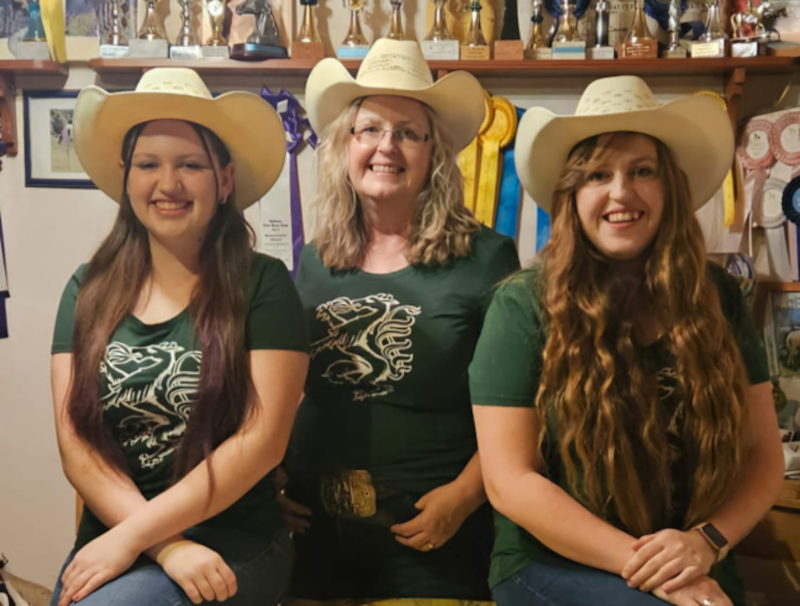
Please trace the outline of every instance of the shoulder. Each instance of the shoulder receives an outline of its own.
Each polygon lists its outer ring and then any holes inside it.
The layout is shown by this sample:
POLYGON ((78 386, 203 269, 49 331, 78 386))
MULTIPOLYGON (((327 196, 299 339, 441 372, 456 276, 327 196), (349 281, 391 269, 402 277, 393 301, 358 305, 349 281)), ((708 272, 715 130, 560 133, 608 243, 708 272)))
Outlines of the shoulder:
POLYGON ((537 263, 525 269, 520 270, 511 275, 500 284, 495 295, 495 301, 502 301, 506 303, 513 303, 528 310, 533 311, 535 316, 540 316, 545 295, 546 283, 544 272, 541 262, 537 263))
POLYGON ((724 313, 728 316, 739 307, 742 301, 742 292, 739 280, 730 274, 722 267, 716 263, 708 261, 706 265, 706 277, 713 283, 716 288, 720 298, 720 302, 724 313))
POLYGON ((484 257, 491 257, 503 251, 514 250, 516 253, 516 246, 513 239, 498 232, 492 229, 482 225, 473 235, 472 240, 473 252, 473 256, 484 257))
POLYGON ((265 254, 254 252, 251 264, 249 285, 248 285, 251 297, 255 296, 257 298, 264 293, 269 291, 277 287, 291 286, 291 280, 288 270, 283 262, 278 259, 265 254))

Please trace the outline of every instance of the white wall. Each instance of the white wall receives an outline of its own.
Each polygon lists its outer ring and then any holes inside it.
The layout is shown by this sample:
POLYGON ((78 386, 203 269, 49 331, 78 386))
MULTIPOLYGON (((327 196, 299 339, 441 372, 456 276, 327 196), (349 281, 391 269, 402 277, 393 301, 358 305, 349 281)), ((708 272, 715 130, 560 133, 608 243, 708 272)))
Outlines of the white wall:
MULTIPOLYGON (((74 492, 62 475, 54 433, 49 386, 49 348, 56 308, 63 286, 79 264, 86 261, 110 226, 117 206, 95 190, 25 189, 24 184, 24 148, 16 158, 3 158, 3 169, 0 173, 0 207, 4 228, 11 299, 7 303, 10 338, 0 341, 0 549, 11 561, 11 570, 17 575, 51 587, 74 538, 74 492)), ((589 78, 571 79, 487 80, 483 83, 495 94, 504 95, 521 108, 539 104, 559 113, 572 113, 589 78)), ((700 89, 722 90, 722 78, 654 78, 648 81, 663 101, 700 89)), ((742 108, 749 113, 772 102, 784 85, 782 76, 746 83, 751 94, 742 108)), ((213 89, 244 88, 258 92, 263 84, 286 87, 300 96, 304 82, 290 80, 266 82, 260 78, 242 79, 229 77, 212 80, 213 89)), ((95 74, 84 67, 72 66, 65 89, 77 89, 95 82, 95 74)), ((335 41, 344 35, 346 14, 331 0, 333 12, 330 30, 335 41)), ((418 37, 425 36, 424 15, 420 9, 414 26, 418 37)), ((308 153, 301 158, 301 171, 311 170, 311 158, 308 153)), ((23 120, 22 100, 18 97, 18 120, 23 120)), ((521 243, 521 248, 531 248, 527 234, 521 243)), ((31 83, 19 80, 20 91, 31 83)), ((132 87, 132 80, 115 83, 132 87)))

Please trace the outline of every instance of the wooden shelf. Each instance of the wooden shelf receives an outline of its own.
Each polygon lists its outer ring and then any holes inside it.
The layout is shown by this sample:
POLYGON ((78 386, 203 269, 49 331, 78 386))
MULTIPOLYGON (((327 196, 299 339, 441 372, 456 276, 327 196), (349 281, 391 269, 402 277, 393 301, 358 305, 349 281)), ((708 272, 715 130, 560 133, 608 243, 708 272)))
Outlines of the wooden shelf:
POLYGON ((69 66, 53 61, 23 60, 0 60, 0 118, 2 125, 1 138, 7 145, 7 154, 14 157, 18 153, 17 130, 16 101, 16 88, 15 77, 20 76, 67 76, 69 66))
MULTIPOLYGON (((274 59, 257 62, 250 62, 230 60, 187 60, 165 59, 108 59, 97 58, 89 60, 89 67, 101 75, 130 74, 137 76, 150 69, 160 67, 185 67, 193 69, 202 75, 211 76, 231 75, 236 76, 285 77, 307 77, 317 63, 313 60, 274 59)), ((342 61, 353 72, 357 71, 360 61, 342 61)))

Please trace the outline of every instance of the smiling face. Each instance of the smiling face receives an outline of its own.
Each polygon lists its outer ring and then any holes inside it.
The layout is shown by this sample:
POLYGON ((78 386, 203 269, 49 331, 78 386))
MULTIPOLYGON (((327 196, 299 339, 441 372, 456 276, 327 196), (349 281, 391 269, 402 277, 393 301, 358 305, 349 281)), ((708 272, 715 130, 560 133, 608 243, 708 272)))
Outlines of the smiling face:
POLYGON ((197 243, 202 239, 219 203, 226 201, 233 188, 233 164, 223 168, 215 154, 210 155, 203 140, 191 124, 180 120, 159 120, 147 124, 138 137, 133 151, 127 182, 127 192, 133 211, 151 236, 163 240, 184 240, 188 243, 197 243))
POLYGON ((358 110, 353 123, 354 135, 350 137, 348 148, 348 175, 359 198, 381 202, 416 199, 425 187, 430 169, 431 157, 430 124, 424 105, 416 100, 395 96, 373 96, 365 99, 358 110))
POLYGON ((658 152, 654 141, 646 136, 634 133, 619 133, 611 137, 602 153, 590 160, 587 168, 586 181, 575 193, 577 213, 584 233, 601 254, 612 260, 625 261, 634 259, 642 255, 658 234, 664 208, 664 190, 659 170, 658 152))

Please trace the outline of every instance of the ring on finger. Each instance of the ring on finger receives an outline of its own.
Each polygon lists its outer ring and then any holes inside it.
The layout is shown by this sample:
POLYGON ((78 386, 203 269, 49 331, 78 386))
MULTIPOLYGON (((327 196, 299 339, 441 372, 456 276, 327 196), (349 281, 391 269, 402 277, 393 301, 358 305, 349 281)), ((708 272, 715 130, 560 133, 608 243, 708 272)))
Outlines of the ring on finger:
POLYGON ((432 551, 434 548, 435 550, 435 544, 431 542, 428 542, 425 547, 426 552, 427 551, 432 551))
POLYGON ((714 602, 708 597, 704 597, 702 600, 701 605, 704 606, 713 606, 714 602))

